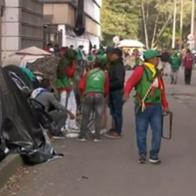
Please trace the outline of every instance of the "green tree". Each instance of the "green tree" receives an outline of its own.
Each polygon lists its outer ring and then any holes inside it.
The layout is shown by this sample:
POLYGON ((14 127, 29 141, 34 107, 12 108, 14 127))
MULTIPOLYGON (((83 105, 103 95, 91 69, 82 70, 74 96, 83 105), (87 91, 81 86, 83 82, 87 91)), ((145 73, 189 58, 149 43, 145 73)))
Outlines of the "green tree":
MULTIPOLYGON (((170 46, 171 40, 172 31, 173 11, 174 6, 173 1, 169 0, 104 0, 103 3, 102 18, 102 22, 103 38, 111 40, 112 36, 117 35, 121 36, 122 38, 139 39, 151 48, 156 47, 170 46)), ((191 6, 191 0, 183 0, 183 35, 183 39, 185 39, 190 30, 191 6)), ((176 29, 177 39, 180 39, 180 0, 177 0, 177 19, 176 23, 177 27, 176 29)))
POLYGON ((114 35, 117 35, 123 38, 134 38, 132 39, 138 38, 139 25, 139 21, 140 19, 138 17, 139 13, 139 9, 135 10, 135 6, 128 1, 122 0, 104 0, 103 2, 102 17, 102 25, 103 37, 107 39, 107 38, 111 39, 114 35))

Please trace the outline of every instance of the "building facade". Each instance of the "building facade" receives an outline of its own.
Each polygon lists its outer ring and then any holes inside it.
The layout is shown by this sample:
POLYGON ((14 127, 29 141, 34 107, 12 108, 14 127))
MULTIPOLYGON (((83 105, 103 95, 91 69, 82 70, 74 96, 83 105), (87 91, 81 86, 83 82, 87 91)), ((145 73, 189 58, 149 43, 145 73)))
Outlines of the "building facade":
POLYGON ((89 41, 94 45, 99 46, 101 35, 101 27, 100 22, 101 10, 101 6, 102 0, 84 0, 84 8, 85 16, 84 20, 85 28, 85 33, 81 36, 77 36, 74 32, 77 10, 77 0, 39 0, 44 3, 44 12, 45 34, 45 43, 52 42, 60 45, 61 46, 68 46, 72 45, 76 47, 83 44, 87 52, 89 45, 89 41))
POLYGON ((36 46, 42 48, 43 46, 43 4, 37 0, 4 0, 4 6, 2 7, 1 28, 1 54, 2 60, 6 58, 9 54, 21 49, 32 46, 36 46))

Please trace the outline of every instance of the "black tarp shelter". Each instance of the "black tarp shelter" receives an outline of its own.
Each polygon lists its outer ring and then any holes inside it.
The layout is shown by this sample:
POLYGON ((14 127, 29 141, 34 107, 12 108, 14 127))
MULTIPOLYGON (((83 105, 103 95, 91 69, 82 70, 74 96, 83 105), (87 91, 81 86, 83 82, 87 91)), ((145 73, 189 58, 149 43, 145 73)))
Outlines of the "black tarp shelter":
POLYGON ((53 149, 44 130, 41 126, 36 116, 36 112, 32 110, 29 104, 28 99, 28 93, 32 90, 32 86, 31 82, 26 75, 22 72, 20 68, 15 66, 11 65, 3 68, 0 67, 0 158, 3 159, 6 155, 8 148, 9 152, 13 152, 20 153, 26 162, 31 163, 31 164, 44 162, 51 158, 56 154, 53 149))

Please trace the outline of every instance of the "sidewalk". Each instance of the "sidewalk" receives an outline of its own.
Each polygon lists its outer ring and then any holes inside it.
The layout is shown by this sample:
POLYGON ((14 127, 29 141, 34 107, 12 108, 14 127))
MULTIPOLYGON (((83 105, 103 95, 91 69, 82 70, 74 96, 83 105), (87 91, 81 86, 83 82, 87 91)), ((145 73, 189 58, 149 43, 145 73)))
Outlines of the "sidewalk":
POLYGON ((18 155, 8 155, 4 160, 0 162, 0 178, 1 176, 0 185, 0 189, 1 189, 12 175, 16 172, 18 168, 23 166, 23 162, 20 156, 18 155))

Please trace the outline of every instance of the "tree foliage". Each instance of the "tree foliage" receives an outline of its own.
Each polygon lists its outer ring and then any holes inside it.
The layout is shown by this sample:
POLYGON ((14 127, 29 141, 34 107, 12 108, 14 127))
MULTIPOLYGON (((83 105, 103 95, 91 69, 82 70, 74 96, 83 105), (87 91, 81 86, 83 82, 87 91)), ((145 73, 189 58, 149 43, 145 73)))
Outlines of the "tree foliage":
MULTIPOLYGON (((102 24, 103 38, 107 39, 111 39, 112 36, 117 35, 123 38, 139 39, 145 43, 148 42, 149 47, 155 47, 160 46, 162 47, 169 46, 171 42, 172 32, 172 26, 174 7, 174 1, 168 0, 103 0, 102 19, 102 24)), ((190 30, 191 12, 191 0, 183 0, 183 39, 185 39, 190 30)), ((177 27, 177 38, 180 38, 180 0, 177 0, 177 19, 176 23, 177 27)))
POLYGON ((104 37, 108 37, 110 38, 115 35, 118 35, 123 38, 137 38, 139 27, 138 22, 139 24, 140 20, 138 17, 139 13, 139 9, 135 10, 135 8, 134 4, 130 4, 129 1, 123 0, 104 0, 103 2, 102 17, 102 28, 104 37))

